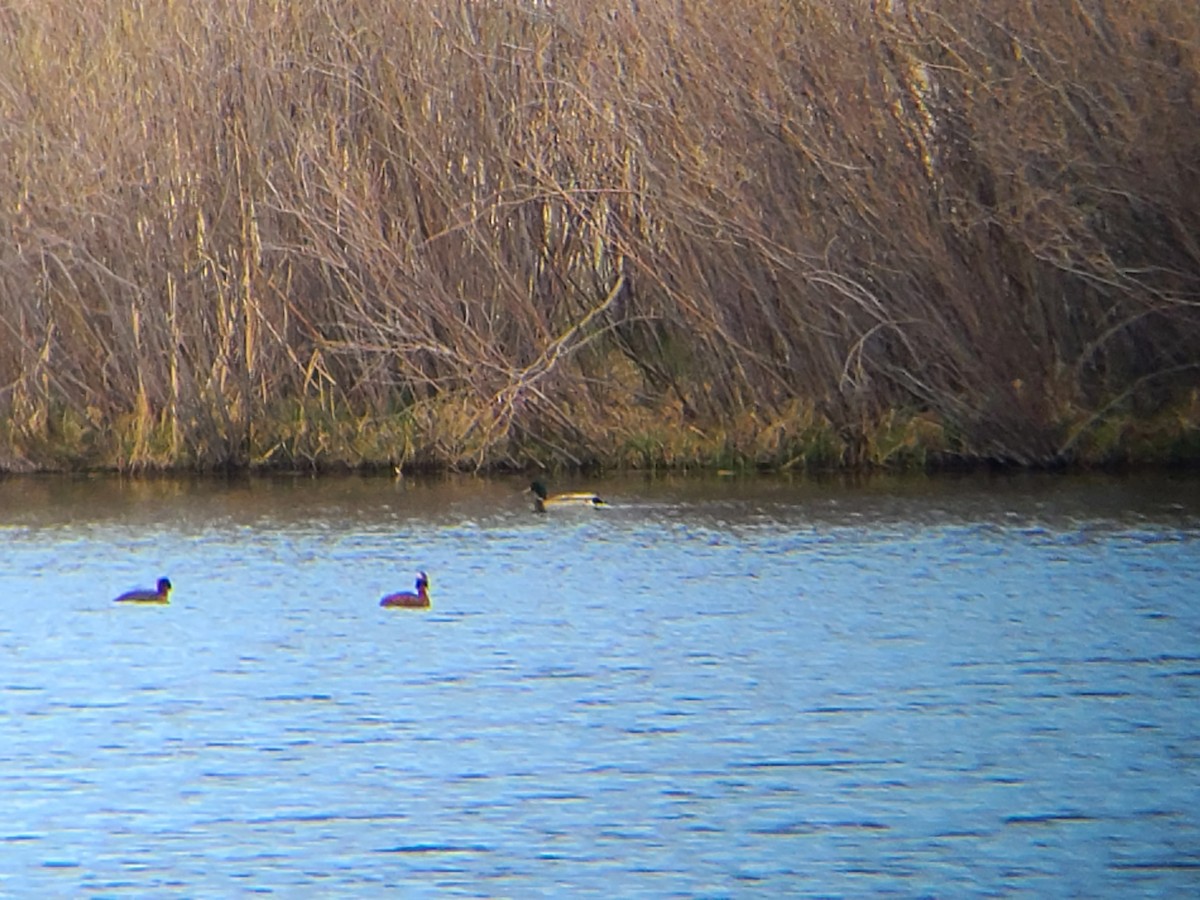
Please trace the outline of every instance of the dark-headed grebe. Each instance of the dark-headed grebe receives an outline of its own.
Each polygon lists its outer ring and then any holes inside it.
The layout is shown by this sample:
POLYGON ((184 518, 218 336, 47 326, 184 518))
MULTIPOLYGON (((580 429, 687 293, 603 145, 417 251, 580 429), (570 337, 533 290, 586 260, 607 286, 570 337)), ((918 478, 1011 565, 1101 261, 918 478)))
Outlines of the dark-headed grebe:
POLYGON ((415 583, 416 593, 408 592, 393 593, 382 598, 379 606, 386 607, 396 607, 425 608, 431 605, 428 591, 429 579, 425 572, 419 572, 415 583))
POLYGON ((143 603, 165 604, 169 603, 169 595, 172 589, 172 584, 168 578, 164 577, 159 579, 155 590, 137 589, 129 591, 116 598, 114 602, 143 603))
POLYGON ((607 505, 605 501, 595 493, 589 492, 577 492, 549 495, 543 482, 534 480, 531 484, 530 489, 534 498, 534 509, 538 512, 545 512, 550 506, 584 506, 599 507, 607 505))

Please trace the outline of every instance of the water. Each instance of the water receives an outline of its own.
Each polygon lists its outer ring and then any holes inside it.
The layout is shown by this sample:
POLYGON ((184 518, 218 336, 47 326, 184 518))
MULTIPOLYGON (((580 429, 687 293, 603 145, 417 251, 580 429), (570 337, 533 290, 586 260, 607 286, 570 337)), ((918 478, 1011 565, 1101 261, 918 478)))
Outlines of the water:
POLYGON ((1188 896, 1200 888, 1200 601, 1200 480, 1024 477, 872 480, 856 484, 764 479, 625 479, 602 482, 613 508, 533 516, 516 480, 269 479, 237 482, 43 478, 0 480, 0 895, 15 896, 370 895, 391 887, 406 896, 1188 896), (167 574, 177 589, 169 607, 113 607, 111 597, 167 574), (432 611, 379 609, 382 593, 411 588, 416 569, 431 574, 432 611))

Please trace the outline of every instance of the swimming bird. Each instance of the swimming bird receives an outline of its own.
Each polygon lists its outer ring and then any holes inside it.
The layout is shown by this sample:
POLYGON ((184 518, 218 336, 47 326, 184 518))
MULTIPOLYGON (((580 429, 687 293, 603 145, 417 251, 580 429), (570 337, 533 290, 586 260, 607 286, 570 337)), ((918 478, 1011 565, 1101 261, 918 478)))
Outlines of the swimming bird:
POLYGON ((156 590, 138 589, 129 591, 117 597, 114 602, 143 603, 165 604, 169 603, 169 595, 172 589, 172 584, 168 578, 164 577, 157 580, 156 590))
POLYGON ((531 483, 530 489, 534 497, 534 509, 538 512, 545 512, 549 506, 584 506, 599 507, 609 505, 594 492, 575 492, 549 495, 545 486, 541 481, 536 480, 531 483))
POLYGON ((421 608, 429 607, 431 603, 428 591, 429 581, 428 577, 424 571, 418 572, 415 584, 416 592, 400 592, 387 595, 380 600, 380 607, 398 607, 421 608))

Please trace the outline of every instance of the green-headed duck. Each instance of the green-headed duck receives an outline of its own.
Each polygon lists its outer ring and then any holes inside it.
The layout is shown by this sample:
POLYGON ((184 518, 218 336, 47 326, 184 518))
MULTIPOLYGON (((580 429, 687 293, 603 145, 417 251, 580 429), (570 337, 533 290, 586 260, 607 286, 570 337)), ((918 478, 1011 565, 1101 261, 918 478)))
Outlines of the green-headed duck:
POLYGON ((545 512, 550 506, 585 506, 596 507, 607 506, 606 502, 594 492, 575 492, 549 495, 545 485, 540 481, 536 480, 531 483, 530 489, 534 498, 534 509, 538 512, 545 512))

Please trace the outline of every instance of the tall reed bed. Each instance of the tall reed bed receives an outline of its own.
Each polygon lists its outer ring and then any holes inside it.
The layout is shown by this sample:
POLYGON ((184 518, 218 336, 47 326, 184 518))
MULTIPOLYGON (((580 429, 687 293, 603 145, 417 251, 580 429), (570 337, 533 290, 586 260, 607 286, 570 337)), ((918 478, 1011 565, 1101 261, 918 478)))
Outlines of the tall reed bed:
POLYGON ((1151 437, 1183 450, 1196 436, 1200 314, 1200 11, 1180 0, 986 8, 956 0, 899 3, 435 0, 419 4, 334 0, 189 3, 103 0, 87 4, 10 0, 0 10, 0 407, 0 467, 105 466, 128 468, 399 463, 444 466, 743 463, 842 465, 953 456, 1039 464, 1142 452, 1151 437))

